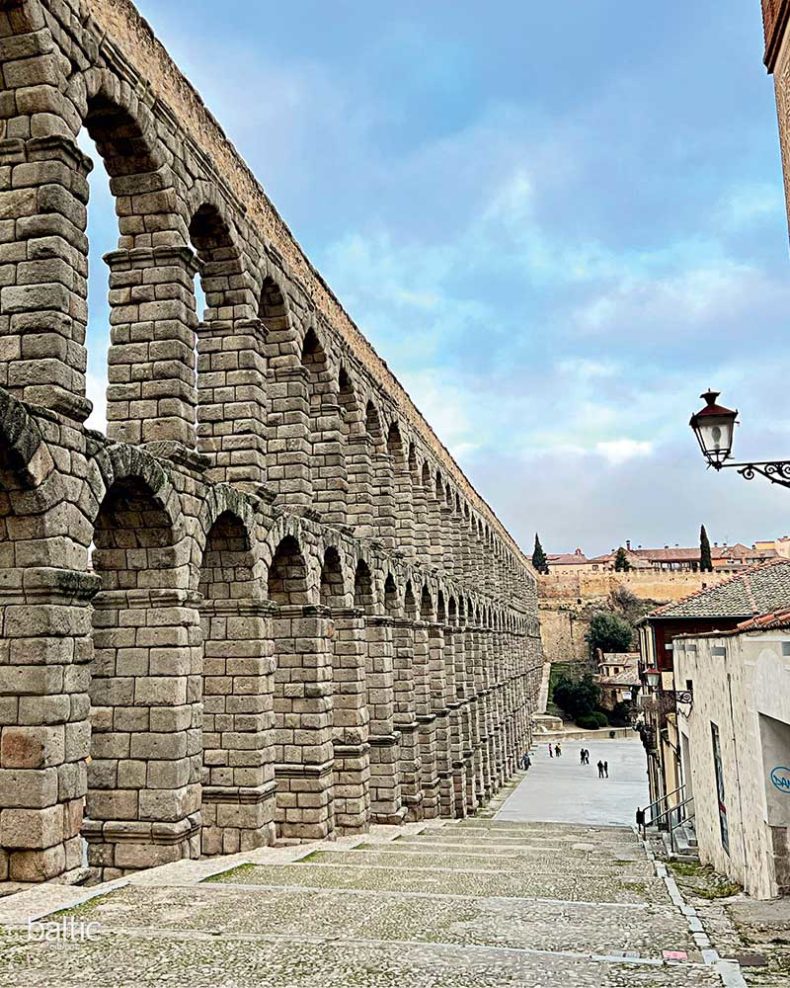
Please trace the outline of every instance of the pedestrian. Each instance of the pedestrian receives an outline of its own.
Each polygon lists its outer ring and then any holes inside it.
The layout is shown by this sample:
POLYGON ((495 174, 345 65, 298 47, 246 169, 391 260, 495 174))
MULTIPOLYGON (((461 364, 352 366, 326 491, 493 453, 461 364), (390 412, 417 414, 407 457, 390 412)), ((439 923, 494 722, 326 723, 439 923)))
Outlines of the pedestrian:
POLYGON ((598 772, 598 777, 603 779, 604 775, 604 765, 600 758, 597 764, 598 772))
POLYGON ((583 766, 585 763, 585 750, 583 747, 580 752, 580 761, 583 766))
POLYGON ((529 754, 527 753, 524 758, 524 767, 525 771, 529 770, 529 769, 531 765, 531 758, 529 754))
POLYGON ((585 764, 589 765, 590 761, 590 753, 588 749, 585 749, 585 764))
POLYGON ((554 749, 554 754, 558 759, 561 755, 561 748, 559 743, 556 743, 554 749))
POLYGON ((608 779, 608 761, 604 761, 603 766, 606 779, 607 777, 608 779))

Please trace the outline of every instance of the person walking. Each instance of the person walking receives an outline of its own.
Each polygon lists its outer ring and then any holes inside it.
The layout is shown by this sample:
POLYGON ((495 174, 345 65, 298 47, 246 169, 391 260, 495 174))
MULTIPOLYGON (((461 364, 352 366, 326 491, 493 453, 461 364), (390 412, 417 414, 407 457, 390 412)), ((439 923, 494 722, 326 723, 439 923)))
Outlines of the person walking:
POLYGON ((554 757, 553 749, 551 743, 549 743, 548 746, 548 750, 550 758, 554 757))
POLYGON ((590 763, 590 753, 588 749, 585 749, 585 762, 588 766, 590 763))
POLYGON ((530 753, 526 753, 524 757, 524 771, 528 771, 531 766, 531 758, 529 754, 530 753))
POLYGON ((561 747, 559 743, 555 743, 554 751, 555 757, 559 758, 561 755, 561 747))
POLYGON ((580 762, 583 766, 585 763, 585 750, 583 747, 580 752, 580 762))
POLYGON ((598 777, 603 779, 604 775, 604 765, 600 758, 597 764, 598 772, 598 777))
POLYGON ((604 761, 603 765, 605 777, 608 778, 608 761, 604 761))

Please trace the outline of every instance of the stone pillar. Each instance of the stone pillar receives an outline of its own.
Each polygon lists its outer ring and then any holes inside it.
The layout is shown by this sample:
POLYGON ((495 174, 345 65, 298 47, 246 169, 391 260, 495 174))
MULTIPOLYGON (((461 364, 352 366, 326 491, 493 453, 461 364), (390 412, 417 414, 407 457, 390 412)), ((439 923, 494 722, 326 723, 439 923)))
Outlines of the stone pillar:
POLYGON ((395 507, 392 468, 392 464, 389 454, 383 449, 376 449, 372 455, 372 461, 374 481, 374 502, 376 506, 376 516, 377 520, 375 538, 388 550, 393 550, 396 545, 396 530, 395 507))
POLYGON ((477 631, 477 637, 479 653, 478 666, 481 685, 480 693, 481 699, 481 754, 484 798, 487 802, 495 792, 495 772, 493 691, 492 687, 493 675, 491 667, 490 642, 489 630, 481 625, 477 631))
POLYGON ((260 319, 233 323, 216 321, 198 324, 198 442, 200 452, 208 456, 211 465, 206 474, 207 480, 255 487, 267 481, 266 456, 266 424, 268 416, 268 398, 266 392, 265 327, 260 319))
POLYGON ((89 862, 106 881, 131 871, 200 855, 200 788, 202 767, 201 708, 201 637, 198 612, 199 594, 173 589, 104 590, 95 598, 93 619, 95 656, 90 686, 92 735, 88 783, 87 818, 82 831, 89 844, 89 862))
POLYGON ((81 830, 86 783, 86 763, 90 740, 88 687, 92 654, 90 601, 100 585, 97 576, 48 568, 29 567, 5 571, 0 602, 0 627, 2 631, 2 671, 0 675, 0 881, 36 882, 76 876, 82 864, 81 830))
POLYGON ((403 461, 393 460, 395 469, 394 478, 394 496, 397 507, 395 512, 396 532, 395 544, 398 549, 411 559, 416 559, 415 518, 415 512, 411 479, 407 468, 403 461))
MULTIPOLYGON (((4 178, 0 195, 0 263, 3 272, 0 290, 0 385, 20 399, 58 411, 77 421, 84 421, 91 409, 85 397, 87 301, 87 240, 85 233, 87 219, 88 175, 93 165, 69 137, 54 136, 0 140, 0 172, 4 178)), ((31 45, 39 44, 42 39, 30 34, 31 45)))
POLYGON ((348 436, 346 442, 347 447, 348 505, 348 523, 354 530, 357 537, 368 538, 373 537, 376 532, 376 519, 374 513, 371 457, 372 453, 372 441, 366 432, 348 436))
POLYGON ((472 701, 472 736, 475 807, 481 806, 487 798, 486 789, 491 783, 487 782, 486 759, 487 755, 485 725, 486 708, 485 685, 483 674, 479 627, 475 624, 467 627, 467 647, 472 687, 474 691, 472 701))
POLYGON ((461 617, 456 635, 456 681, 457 697, 461 705, 461 721, 463 769, 460 781, 464 790, 460 796, 456 796, 457 803, 460 797, 466 814, 474 813, 477 806, 474 763, 475 723, 474 725, 476 701, 474 685, 474 661, 472 650, 471 634, 465 619, 461 617))
POLYGON ((421 758, 419 746, 419 726, 416 716, 416 694, 415 645, 414 626, 411 620, 398 618, 393 621, 394 669, 394 683, 395 699, 394 724, 396 732, 400 733, 400 770, 401 792, 408 822, 423 819, 421 775, 421 758))
POLYGON ((445 668, 445 644, 444 625, 432 622, 428 627, 430 664, 431 704, 436 720, 436 754, 439 782, 440 815, 446 817, 454 817, 454 797, 453 793, 450 712, 447 702, 447 682, 445 668))
POLYGON ((368 656, 366 669, 367 703, 370 719, 371 771, 371 808, 372 820, 377 823, 396 824, 402 823, 406 812, 401 800, 400 779, 400 735, 394 727, 394 700, 392 618, 380 615, 368 615, 366 619, 368 656))
POLYGON ((464 758, 463 689, 459 697, 459 661, 463 662, 461 637, 458 626, 448 625, 444 627, 445 649, 446 701, 448 711, 450 755, 453 813, 457 817, 464 817, 466 813, 466 801, 465 797, 466 781, 464 758))
POLYGON ((313 464, 314 506, 321 516, 322 521, 326 524, 338 527, 347 524, 348 484, 343 447, 341 408, 333 397, 327 396, 322 403, 318 414, 313 417, 313 464))
POLYGON ((439 508, 441 539, 442 550, 441 557, 441 565, 445 573, 451 576, 455 573, 455 565, 454 544, 452 527, 452 509, 446 502, 443 497, 440 503, 439 508))
POLYGON ((364 611, 359 607, 332 611, 335 630, 333 645, 333 740, 335 767, 335 822, 339 833, 361 833, 368 829, 370 817, 370 765, 369 718, 366 697, 366 664, 367 652, 365 640, 364 611))
POLYGON ((186 246, 158 246, 116 250, 103 257, 110 270, 111 338, 107 400, 108 436, 118 441, 132 443, 176 441, 191 449, 196 446, 195 423, 197 398, 195 361, 197 316, 193 281, 200 265, 192 249, 186 246))
POLYGON ((413 484, 414 526, 414 557, 424 562, 428 561, 430 557, 430 535, 429 530, 430 526, 427 496, 425 488, 416 477, 413 484))
POLYGON ((427 820, 439 816, 439 778, 436 731, 436 716, 434 712, 431 691, 431 648, 428 623, 422 621, 414 621, 414 632, 415 703, 421 765, 421 781, 423 796, 423 815, 427 820))
POLYGON ((332 666, 327 644, 330 631, 334 636, 334 627, 326 607, 301 606, 278 606, 273 622, 276 667, 275 676, 275 777, 277 782, 276 815, 278 836, 311 840, 324 838, 334 830, 333 782, 332 691, 332 666))
POLYGON ((290 506, 310 507, 312 500, 312 487, 310 473, 310 457, 308 381, 310 376, 306 367, 299 365, 275 367, 269 385, 271 397, 270 405, 267 471, 268 481, 277 492, 282 502, 290 506))
POLYGON ((273 711, 274 659, 272 652, 270 615, 273 608, 267 600, 231 599, 204 600, 201 606, 203 641, 203 722, 202 851, 204 855, 236 853, 273 843, 275 835, 274 816, 275 787, 273 753, 274 715, 273 711))

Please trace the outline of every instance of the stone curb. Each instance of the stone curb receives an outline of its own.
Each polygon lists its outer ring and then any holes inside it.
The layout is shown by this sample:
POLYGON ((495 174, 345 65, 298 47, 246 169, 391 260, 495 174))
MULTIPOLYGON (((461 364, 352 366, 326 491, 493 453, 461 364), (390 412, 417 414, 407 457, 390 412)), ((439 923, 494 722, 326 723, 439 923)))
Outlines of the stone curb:
POLYGON ((713 947, 712 942, 695 908, 686 902, 673 876, 669 873, 666 864, 657 860, 652 850, 639 834, 638 829, 634 827, 634 832, 648 859, 653 865, 657 877, 663 879, 669 896, 672 902, 687 919, 689 930, 696 945, 700 948, 704 964, 715 968, 722 981, 724 988, 748 988, 738 960, 721 958, 717 950, 713 947))

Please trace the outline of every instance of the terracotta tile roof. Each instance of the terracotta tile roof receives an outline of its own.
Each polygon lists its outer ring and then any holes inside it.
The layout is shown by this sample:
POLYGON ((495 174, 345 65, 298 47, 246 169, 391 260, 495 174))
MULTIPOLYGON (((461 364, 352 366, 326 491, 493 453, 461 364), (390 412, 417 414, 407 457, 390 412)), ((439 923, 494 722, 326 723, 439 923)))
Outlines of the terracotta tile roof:
POLYGON ((695 632, 676 636, 675 640, 693 640, 699 638, 713 638, 732 637, 744 633, 759 631, 790 629, 790 607, 780 610, 755 616, 740 623, 734 628, 723 631, 695 632))
POLYGON ((667 604, 650 613, 643 620, 644 624, 653 620, 711 618, 737 618, 750 619, 756 616, 790 608, 790 559, 776 558, 748 569, 715 586, 703 589, 679 601, 667 604))

